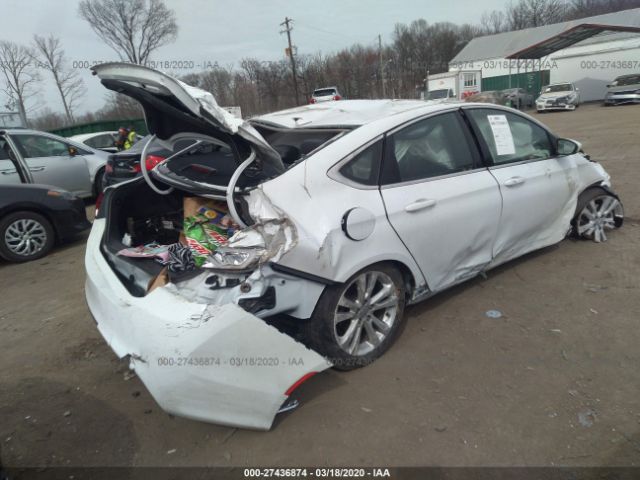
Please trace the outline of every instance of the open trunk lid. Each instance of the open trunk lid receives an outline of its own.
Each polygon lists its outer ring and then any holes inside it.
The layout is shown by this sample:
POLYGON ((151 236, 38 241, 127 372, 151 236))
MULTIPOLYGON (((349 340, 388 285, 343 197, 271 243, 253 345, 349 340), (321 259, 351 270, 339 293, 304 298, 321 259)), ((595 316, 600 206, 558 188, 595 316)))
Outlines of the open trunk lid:
POLYGON ((163 73, 143 66, 126 63, 108 63, 94 66, 91 71, 100 78, 103 85, 110 90, 126 95, 138 101, 143 109, 148 130, 166 147, 172 149, 176 142, 190 136, 197 138, 208 137, 223 143, 231 148, 237 166, 255 154, 255 159, 253 163, 252 174, 265 179, 278 175, 285 170, 281 157, 249 123, 235 117, 219 106, 211 93, 188 85, 163 73))

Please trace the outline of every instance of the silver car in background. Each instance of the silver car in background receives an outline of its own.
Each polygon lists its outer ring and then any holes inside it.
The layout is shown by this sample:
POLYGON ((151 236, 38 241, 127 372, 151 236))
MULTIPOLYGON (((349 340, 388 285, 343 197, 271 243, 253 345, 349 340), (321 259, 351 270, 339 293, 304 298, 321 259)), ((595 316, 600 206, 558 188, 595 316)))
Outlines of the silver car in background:
POLYGON ((55 135, 39 131, 23 129, 0 130, 0 184, 38 183, 58 187, 68 191, 81 198, 89 198, 102 192, 102 181, 108 153, 87 146, 55 135))
POLYGON ((536 108, 538 112, 542 112, 550 110, 574 110, 580 105, 580 96, 579 89, 569 82, 565 82, 550 85, 543 87, 540 95, 536 100, 536 108))
POLYGON ((519 110, 523 108, 529 108, 533 107, 534 103, 534 99, 533 95, 529 93, 523 88, 509 88, 511 89, 506 89, 502 92, 507 100, 511 102, 511 106, 519 110))
POLYGON ((604 102, 605 106, 633 103, 640 103, 640 74, 631 74, 617 77, 611 84, 607 85, 607 91, 604 102))

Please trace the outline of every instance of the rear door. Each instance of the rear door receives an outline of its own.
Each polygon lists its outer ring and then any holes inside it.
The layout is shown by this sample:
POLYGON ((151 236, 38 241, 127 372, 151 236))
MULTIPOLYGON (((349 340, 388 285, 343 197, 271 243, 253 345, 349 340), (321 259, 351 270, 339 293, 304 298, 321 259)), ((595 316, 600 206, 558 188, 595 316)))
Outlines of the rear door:
POLYGON ((493 248, 494 264, 498 264, 528 252, 560 241, 567 233, 575 207, 575 192, 578 181, 576 167, 570 156, 560 157, 556 155, 551 134, 543 127, 525 116, 507 110, 487 108, 470 108, 464 108, 481 140, 485 156, 491 164, 489 170, 499 184, 503 202, 500 224, 493 248))
POLYGON ((64 189, 83 197, 90 196, 92 192, 92 186, 89 171, 85 159, 79 154, 71 155, 69 145, 52 137, 35 133, 20 133, 11 135, 12 140, 16 144, 21 156, 28 168, 35 183, 50 185, 64 189))
POLYGON ((432 292, 474 276, 491 262, 493 245, 500 217, 501 199, 496 180, 480 162, 479 155, 458 109, 419 120, 386 135, 381 191, 389 221, 420 267, 432 292))

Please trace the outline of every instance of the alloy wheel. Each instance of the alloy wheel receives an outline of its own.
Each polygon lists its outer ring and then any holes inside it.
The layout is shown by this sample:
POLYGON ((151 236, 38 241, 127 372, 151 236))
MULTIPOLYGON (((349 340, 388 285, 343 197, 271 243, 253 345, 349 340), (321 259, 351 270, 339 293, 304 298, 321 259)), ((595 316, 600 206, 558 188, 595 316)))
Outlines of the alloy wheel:
POLYGON ((5 231, 4 240, 8 249, 15 254, 26 257, 32 256, 41 251, 47 243, 47 233, 45 227, 36 220, 27 218, 28 219, 19 219, 11 223, 5 231))
POLYGON ((596 242, 603 242, 607 240, 605 231, 616 228, 616 217, 622 216, 622 207, 619 201, 615 197, 608 195, 601 195, 594 198, 587 203, 580 213, 577 220, 577 231, 578 235, 591 239, 596 242))
POLYGON ((400 300, 397 287, 389 275, 379 271, 367 271, 356 277, 344 290, 338 302, 334 316, 334 333, 338 346, 350 355, 357 356, 367 355, 378 347, 390 333, 393 326, 397 319, 400 300))

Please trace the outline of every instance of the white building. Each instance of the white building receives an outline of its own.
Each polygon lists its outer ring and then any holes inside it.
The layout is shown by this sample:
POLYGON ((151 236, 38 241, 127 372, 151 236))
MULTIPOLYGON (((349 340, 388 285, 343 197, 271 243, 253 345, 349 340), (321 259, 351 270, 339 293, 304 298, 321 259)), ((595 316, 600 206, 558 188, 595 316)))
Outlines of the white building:
POLYGON ((560 82, 573 82, 580 89, 582 101, 603 100, 607 86, 616 76, 640 72, 640 8, 623 11, 561 23, 475 38, 449 63, 450 70, 468 70, 473 69, 482 71, 482 90, 497 90, 520 86, 536 96, 543 85, 560 82))

